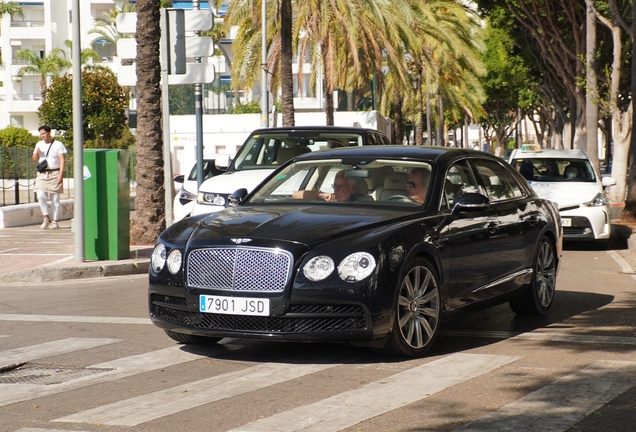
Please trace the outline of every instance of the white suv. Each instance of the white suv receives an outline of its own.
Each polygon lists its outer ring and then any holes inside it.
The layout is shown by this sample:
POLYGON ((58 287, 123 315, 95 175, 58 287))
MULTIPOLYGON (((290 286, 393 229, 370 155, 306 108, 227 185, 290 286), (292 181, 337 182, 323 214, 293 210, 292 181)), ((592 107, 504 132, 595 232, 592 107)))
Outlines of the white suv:
POLYGON ((304 153, 332 148, 369 145, 390 145, 388 137, 378 130, 363 128, 327 126, 303 126, 301 127, 284 127, 259 129, 252 132, 240 149, 225 173, 211 178, 201 184, 196 201, 191 212, 192 216, 220 211, 229 206, 229 196, 238 189, 243 188, 250 192, 278 167, 294 157, 304 153))
POLYGON ((616 181, 610 177, 601 177, 591 164, 587 155, 582 150, 542 150, 533 145, 532 149, 516 149, 511 153, 509 161, 526 179, 540 197, 556 202, 559 208, 565 241, 566 240, 609 239, 611 231, 609 202, 603 188, 615 185, 616 181))

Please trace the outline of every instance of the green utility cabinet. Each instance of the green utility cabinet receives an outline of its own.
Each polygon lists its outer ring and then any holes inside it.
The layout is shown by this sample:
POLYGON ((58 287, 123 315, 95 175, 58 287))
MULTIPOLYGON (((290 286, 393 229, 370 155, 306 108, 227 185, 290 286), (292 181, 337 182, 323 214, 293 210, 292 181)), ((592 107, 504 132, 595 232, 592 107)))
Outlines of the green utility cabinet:
POLYGON ((130 194, 129 161, 130 155, 129 150, 83 149, 84 207, 85 257, 89 260, 117 260, 129 258, 130 254, 130 194))

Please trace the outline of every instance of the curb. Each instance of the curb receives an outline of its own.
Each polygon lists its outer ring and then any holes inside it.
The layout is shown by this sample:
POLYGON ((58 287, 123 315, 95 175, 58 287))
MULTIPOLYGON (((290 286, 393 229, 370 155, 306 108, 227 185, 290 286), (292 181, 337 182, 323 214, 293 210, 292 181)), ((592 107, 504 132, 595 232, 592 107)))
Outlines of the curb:
POLYGON ((149 269, 149 258, 128 263, 101 264, 91 264, 83 266, 60 267, 46 266, 33 269, 22 270, 0 275, 0 283, 31 282, 59 281, 64 280, 119 276, 137 274, 147 274, 149 269))

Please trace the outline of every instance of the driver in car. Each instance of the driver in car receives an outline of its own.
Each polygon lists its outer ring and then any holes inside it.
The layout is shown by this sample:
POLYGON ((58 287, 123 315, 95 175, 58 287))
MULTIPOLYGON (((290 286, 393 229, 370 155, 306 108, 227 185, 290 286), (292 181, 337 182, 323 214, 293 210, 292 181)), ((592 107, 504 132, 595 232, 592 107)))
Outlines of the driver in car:
POLYGON ((430 170, 423 168, 415 168, 410 171, 406 185, 409 196, 412 200, 420 204, 424 202, 427 192, 427 187, 430 177, 430 170))
POLYGON ((347 202, 356 201, 355 192, 356 184, 354 179, 345 178, 345 171, 341 170, 336 174, 333 185, 334 193, 325 193, 313 190, 301 190, 293 193, 291 198, 298 199, 315 199, 320 198, 330 202, 347 202))

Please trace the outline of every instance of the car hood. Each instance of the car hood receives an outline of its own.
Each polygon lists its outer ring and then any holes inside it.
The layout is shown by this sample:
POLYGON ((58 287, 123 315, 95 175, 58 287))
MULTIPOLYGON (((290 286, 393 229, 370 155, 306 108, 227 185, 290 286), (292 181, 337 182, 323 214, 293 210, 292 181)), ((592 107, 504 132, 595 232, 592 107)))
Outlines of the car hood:
POLYGON ((584 203, 592 200, 597 194, 603 190, 599 183, 581 182, 546 182, 536 181, 534 182, 529 182, 539 197, 556 202, 560 208, 571 205, 584 203))
POLYGON ((270 174, 275 170, 273 169, 256 169, 252 170, 246 170, 227 172, 223 174, 212 177, 202 183, 199 192, 215 193, 220 194, 230 194, 240 188, 246 188, 249 193, 270 174))
POLYGON ((224 243, 230 238, 237 239, 265 239, 304 243, 309 246, 334 238, 339 238, 360 231, 369 229, 376 225, 414 216, 412 211, 375 209, 371 214, 367 208, 348 205, 304 205, 302 206, 289 206, 261 207, 241 206, 227 209, 221 212, 215 213, 202 220, 191 237, 192 244, 209 245, 217 242, 224 243))

